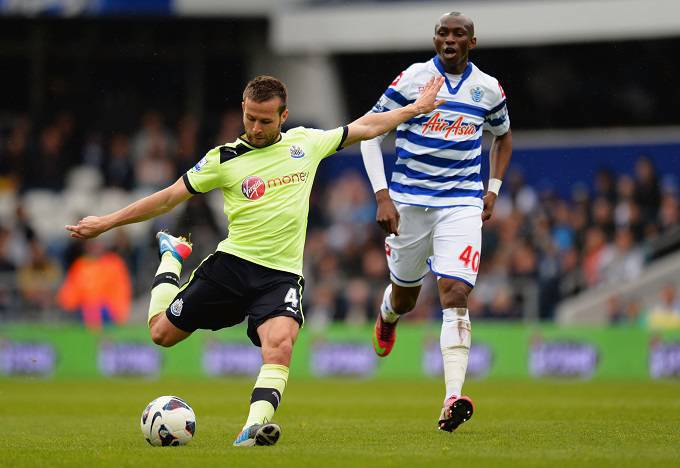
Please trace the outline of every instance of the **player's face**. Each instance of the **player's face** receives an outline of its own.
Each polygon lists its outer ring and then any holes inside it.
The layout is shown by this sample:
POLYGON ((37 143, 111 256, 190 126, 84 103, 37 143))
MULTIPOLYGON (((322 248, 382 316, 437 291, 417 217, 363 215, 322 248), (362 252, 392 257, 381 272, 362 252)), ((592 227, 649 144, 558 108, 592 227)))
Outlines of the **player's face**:
POLYGON ((261 102, 256 102, 246 98, 242 104, 243 114, 243 120, 246 137, 249 143, 256 147, 264 147, 276 142, 279 137, 282 125, 285 121, 289 111, 286 109, 279 115, 279 109, 282 103, 280 98, 276 97, 269 100, 261 102))
POLYGON ((469 50, 476 46, 476 37, 474 37, 470 20, 464 16, 447 16, 442 17, 435 31, 435 35, 433 38, 434 47, 442 63, 447 71, 458 73, 463 71, 460 68, 467 64, 469 50))

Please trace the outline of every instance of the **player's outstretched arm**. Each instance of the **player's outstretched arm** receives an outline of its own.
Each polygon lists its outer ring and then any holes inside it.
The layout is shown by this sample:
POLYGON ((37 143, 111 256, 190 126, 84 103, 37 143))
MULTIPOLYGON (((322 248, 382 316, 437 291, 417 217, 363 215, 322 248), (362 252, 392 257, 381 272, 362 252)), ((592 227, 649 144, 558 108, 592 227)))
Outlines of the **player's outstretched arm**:
POLYGON ((356 142, 371 139, 383 134, 395 128, 401 123, 406 121, 418 115, 427 114, 445 102, 443 99, 437 100, 436 97, 439 90, 444 82, 444 77, 433 77, 423 88, 421 94, 415 102, 404 107, 383 113, 372 113, 365 115, 349 124, 347 127, 348 131, 343 147, 347 147, 356 142))
POLYGON ((83 239, 93 238, 115 227, 147 220, 167 212, 174 208, 175 206, 193 196, 187 189, 181 177, 173 185, 135 202, 122 209, 110 214, 102 216, 88 216, 80 220, 77 225, 68 225, 64 227, 70 232, 70 236, 74 238, 83 239))

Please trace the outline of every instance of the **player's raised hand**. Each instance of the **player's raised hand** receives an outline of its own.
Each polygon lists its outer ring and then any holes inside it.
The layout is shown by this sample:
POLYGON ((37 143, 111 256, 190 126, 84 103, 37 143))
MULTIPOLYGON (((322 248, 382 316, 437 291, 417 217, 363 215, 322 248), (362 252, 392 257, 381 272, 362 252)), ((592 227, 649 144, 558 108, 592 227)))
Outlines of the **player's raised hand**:
POLYGON ((108 224, 104 221, 103 217, 95 216, 89 216, 80 220, 77 225, 69 225, 65 226, 65 230, 70 231, 70 237, 80 239, 88 239, 96 237, 109 229, 108 224))
POLYGON ((427 114, 441 105, 446 102, 444 99, 436 99, 438 93, 445 80, 443 76, 439 76, 435 77, 432 77, 422 89, 421 93, 417 100, 413 104, 416 108, 419 114, 427 114))

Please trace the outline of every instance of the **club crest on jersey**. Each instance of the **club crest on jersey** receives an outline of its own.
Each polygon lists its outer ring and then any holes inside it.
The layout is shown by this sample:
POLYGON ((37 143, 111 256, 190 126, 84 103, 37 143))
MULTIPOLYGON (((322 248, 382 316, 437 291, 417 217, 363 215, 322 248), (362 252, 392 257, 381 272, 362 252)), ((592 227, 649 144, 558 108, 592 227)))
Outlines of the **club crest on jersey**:
POLYGON ((183 306, 183 301, 180 297, 174 301, 170 307, 170 312, 175 316, 180 316, 183 306))
POLYGON ((474 102, 479 102, 483 99, 484 91, 481 87, 477 86, 469 90, 470 91, 471 97, 474 102))
POLYGON ((201 168, 208 162, 207 157, 203 157, 198 163, 197 162, 193 168, 194 173, 195 172, 200 172, 201 168))
POLYGON ((243 195, 247 198, 251 200, 256 200, 260 198, 264 195, 265 191, 265 185, 264 181, 260 177, 254 176, 247 176, 242 182, 241 188, 243 195))
POLYGON ((292 145, 289 149, 291 158, 295 158, 296 159, 301 158, 305 156, 305 152, 304 151, 301 147, 296 145, 292 145))

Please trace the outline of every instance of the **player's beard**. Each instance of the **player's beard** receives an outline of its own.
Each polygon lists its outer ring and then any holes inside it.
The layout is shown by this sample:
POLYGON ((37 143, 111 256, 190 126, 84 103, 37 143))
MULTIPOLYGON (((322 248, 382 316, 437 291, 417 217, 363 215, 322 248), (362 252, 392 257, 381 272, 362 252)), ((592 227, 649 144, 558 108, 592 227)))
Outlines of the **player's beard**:
POLYGON ((281 132, 281 124, 279 124, 276 130, 269 134, 264 133, 263 139, 258 140, 252 135, 247 135, 249 143, 253 146, 257 148, 262 148, 273 144, 279 140, 281 132))

